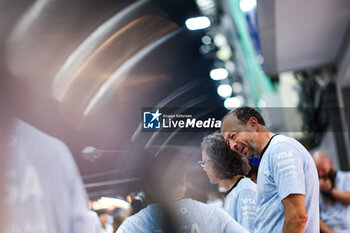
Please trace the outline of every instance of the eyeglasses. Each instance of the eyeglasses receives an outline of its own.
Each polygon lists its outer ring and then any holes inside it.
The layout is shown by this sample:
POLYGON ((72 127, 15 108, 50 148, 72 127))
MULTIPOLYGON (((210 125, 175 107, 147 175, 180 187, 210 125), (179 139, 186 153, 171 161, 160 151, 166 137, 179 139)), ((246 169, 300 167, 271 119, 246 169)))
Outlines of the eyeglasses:
POLYGON ((198 165, 202 168, 204 168, 206 163, 212 160, 210 159, 206 159, 208 160, 202 160, 198 161, 198 165))

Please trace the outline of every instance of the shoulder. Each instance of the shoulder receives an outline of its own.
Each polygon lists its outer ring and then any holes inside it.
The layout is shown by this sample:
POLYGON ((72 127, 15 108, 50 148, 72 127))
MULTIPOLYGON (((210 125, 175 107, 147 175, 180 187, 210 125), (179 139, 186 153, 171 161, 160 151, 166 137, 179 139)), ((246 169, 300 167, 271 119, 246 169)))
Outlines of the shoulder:
POLYGON ((246 177, 242 179, 245 190, 246 189, 248 189, 254 191, 256 191, 257 187, 256 183, 253 182, 250 178, 246 177))
POLYGON ((281 150, 289 148, 300 149, 300 148, 304 148, 301 143, 296 140, 296 139, 283 135, 278 135, 274 137, 270 144, 269 149, 277 150, 281 150))
POLYGON ((307 157, 307 160, 311 159, 311 155, 310 154, 305 148, 302 144, 295 139, 282 135, 277 135, 273 140, 268 149, 268 161, 271 162, 287 159, 289 158, 305 160, 307 157))
POLYGON ((244 201, 246 201, 246 199, 256 199, 257 192, 257 188, 255 183, 253 182, 246 182, 240 189, 237 193, 237 199, 244 201))
POLYGON ((131 230, 136 230, 138 226, 142 226, 145 227, 145 224, 149 223, 148 218, 151 217, 151 206, 148 206, 137 213, 125 219, 125 220, 121 226, 122 229, 126 231, 124 232, 134 232, 131 230))
POLYGON ((187 203, 184 203, 188 206, 190 206, 197 211, 201 211, 202 213, 209 214, 215 214, 219 212, 220 215, 222 213, 220 213, 222 209, 218 207, 213 205, 209 205, 205 203, 200 202, 195 200, 189 199, 184 199, 183 201, 187 203))
POLYGON ((68 175, 77 174, 78 172, 75 162, 71 153, 67 146, 60 140, 45 133, 39 130, 27 123, 21 120, 17 119, 15 121, 13 136, 15 137, 15 141, 18 151, 13 153, 25 153, 26 155, 30 155, 31 161, 35 161, 40 160, 40 163, 35 163, 35 165, 38 169, 42 169, 44 167, 47 169, 51 169, 66 175, 67 179, 69 179, 68 175))
POLYGON ((15 137, 19 137, 18 138, 22 144, 27 144, 33 147, 33 145, 41 149, 45 149, 49 150, 53 153, 58 150, 59 152, 70 153, 67 146, 61 141, 60 140, 45 133, 25 122, 19 119, 15 119, 15 137))

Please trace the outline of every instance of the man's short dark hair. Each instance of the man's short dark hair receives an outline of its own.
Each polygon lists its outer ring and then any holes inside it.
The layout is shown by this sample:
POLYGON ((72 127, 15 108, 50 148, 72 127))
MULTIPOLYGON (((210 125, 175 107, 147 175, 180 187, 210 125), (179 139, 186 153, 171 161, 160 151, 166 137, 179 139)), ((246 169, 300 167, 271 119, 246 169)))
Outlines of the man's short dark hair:
POLYGON ((244 124, 246 124, 251 117, 253 117, 257 119, 258 123, 265 126, 266 125, 264 120, 260 113, 256 110, 253 108, 246 106, 242 106, 244 107, 237 108, 229 112, 223 119, 223 120, 230 116, 236 116, 239 121, 244 124))
POLYGON ((211 159, 213 163, 213 169, 216 175, 220 179, 230 179, 237 175, 246 175, 250 168, 247 160, 237 153, 231 149, 223 137, 220 133, 215 133, 204 137, 202 144, 202 150, 206 150, 205 151, 210 160, 211 159))

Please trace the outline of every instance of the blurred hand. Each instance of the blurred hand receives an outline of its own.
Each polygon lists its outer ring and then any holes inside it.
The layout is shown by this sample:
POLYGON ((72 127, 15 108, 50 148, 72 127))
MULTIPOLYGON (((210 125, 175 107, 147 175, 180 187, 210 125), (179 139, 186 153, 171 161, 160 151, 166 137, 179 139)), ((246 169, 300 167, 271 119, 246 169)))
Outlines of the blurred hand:
POLYGON ((329 190, 332 186, 332 184, 329 178, 320 178, 320 190, 323 192, 325 192, 329 190))

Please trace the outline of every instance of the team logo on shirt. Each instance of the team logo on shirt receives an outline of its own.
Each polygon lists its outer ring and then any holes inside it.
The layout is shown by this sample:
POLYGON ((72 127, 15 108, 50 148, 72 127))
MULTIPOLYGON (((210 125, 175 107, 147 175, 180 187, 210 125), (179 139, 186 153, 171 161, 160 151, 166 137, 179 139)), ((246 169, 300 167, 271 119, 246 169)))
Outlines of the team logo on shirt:
POLYGON ((146 129, 160 129, 161 127, 161 117, 162 113, 159 112, 159 110, 158 108, 156 112, 149 111, 148 113, 147 111, 143 112, 143 128, 146 129))

